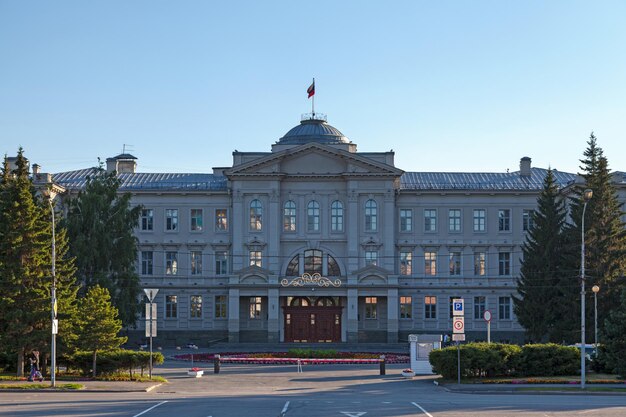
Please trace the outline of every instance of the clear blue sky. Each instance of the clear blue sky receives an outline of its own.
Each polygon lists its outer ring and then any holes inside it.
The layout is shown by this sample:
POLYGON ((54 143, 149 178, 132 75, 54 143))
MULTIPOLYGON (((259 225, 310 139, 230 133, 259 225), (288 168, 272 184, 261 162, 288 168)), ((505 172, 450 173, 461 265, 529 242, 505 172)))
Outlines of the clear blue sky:
POLYGON ((358 145, 358 151, 396 151, 396 166, 407 171, 501 171, 518 169, 520 156, 531 156, 534 165, 576 173, 589 133, 594 130, 613 170, 626 171, 626 1, 296 1, 278 1, 0 0, 0 152, 13 156, 21 145, 32 163, 42 164, 44 172, 57 172, 88 167, 121 152, 123 144, 131 144, 141 172, 210 172, 211 167, 231 165, 233 151, 269 151, 272 144, 299 122, 301 114, 311 111, 305 90, 316 77, 316 111, 328 114, 328 121, 358 145))

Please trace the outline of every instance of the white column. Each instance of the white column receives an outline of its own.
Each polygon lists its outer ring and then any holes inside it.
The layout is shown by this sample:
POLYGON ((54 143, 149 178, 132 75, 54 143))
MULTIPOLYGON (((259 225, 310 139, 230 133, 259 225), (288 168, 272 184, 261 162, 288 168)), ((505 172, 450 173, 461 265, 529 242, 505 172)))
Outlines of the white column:
POLYGON ((387 294, 387 342, 390 343, 398 343, 399 319, 399 311, 398 288, 389 288, 387 294))
POLYGON ((347 289, 348 296, 347 313, 348 322, 347 320, 347 341, 350 343, 354 343, 358 342, 358 289, 347 289))
POLYGON ((268 289, 268 343, 278 343, 280 340, 279 330, 280 328, 280 320, 279 289, 277 288, 268 289))

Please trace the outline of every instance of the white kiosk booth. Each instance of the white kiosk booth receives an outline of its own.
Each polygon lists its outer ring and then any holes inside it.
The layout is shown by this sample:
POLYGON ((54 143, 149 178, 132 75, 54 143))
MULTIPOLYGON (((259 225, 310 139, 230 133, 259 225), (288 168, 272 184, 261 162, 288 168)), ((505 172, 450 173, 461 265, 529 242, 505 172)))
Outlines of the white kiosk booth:
POLYGON ((428 357, 430 352, 434 349, 440 349, 442 346, 442 335, 438 334, 409 334, 410 352, 410 359, 411 369, 417 374, 427 375, 428 374, 434 374, 428 357))

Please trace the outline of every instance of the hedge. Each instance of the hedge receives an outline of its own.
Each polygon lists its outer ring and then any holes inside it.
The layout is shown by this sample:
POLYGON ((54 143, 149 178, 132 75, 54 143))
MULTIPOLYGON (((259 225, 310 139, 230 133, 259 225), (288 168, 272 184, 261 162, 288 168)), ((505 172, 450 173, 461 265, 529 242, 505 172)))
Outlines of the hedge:
MULTIPOLYGON (((145 369, 149 369, 150 353, 148 352, 118 349, 118 350, 98 352, 97 357, 97 369, 99 374, 110 374, 122 371, 128 371, 131 379, 133 378, 133 371, 140 369, 142 376, 145 369)), ((68 356, 64 356, 59 359, 59 364, 67 366, 68 370, 73 369, 79 370, 83 375, 87 375, 91 373, 93 358, 93 352, 81 351, 68 356)), ((161 352, 153 352, 153 365, 163 364, 165 358, 161 352)))
MULTIPOLYGON (((567 347, 554 344, 536 344, 523 346, 493 343, 468 343, 460 346, 461 366, 461 377, 538 376, 570 375, 576 373, 580 358, 579 350, 574 347, 567 347)), ((454 379, 457 375, 457 347, 449 347, 439 350, 433 350, 428 357, 435 372, 448 379, 454 379)))

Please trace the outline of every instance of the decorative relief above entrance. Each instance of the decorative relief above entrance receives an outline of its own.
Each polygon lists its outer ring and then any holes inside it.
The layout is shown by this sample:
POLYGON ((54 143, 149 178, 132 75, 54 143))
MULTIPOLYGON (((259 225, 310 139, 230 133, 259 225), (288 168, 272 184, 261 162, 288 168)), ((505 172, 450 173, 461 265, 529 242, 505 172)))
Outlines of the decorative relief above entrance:
POLYGON ((340 287, 342 283, 340 279, 335 279, 334 281, 326 277, 321 276, 319 273, 310 274, 305 272, 302 276, 294 278, 291 281, 287 279, 281 279, 281 286, 288 287, 286 286, 301 287, 308 286, 331 287, 340 287))

